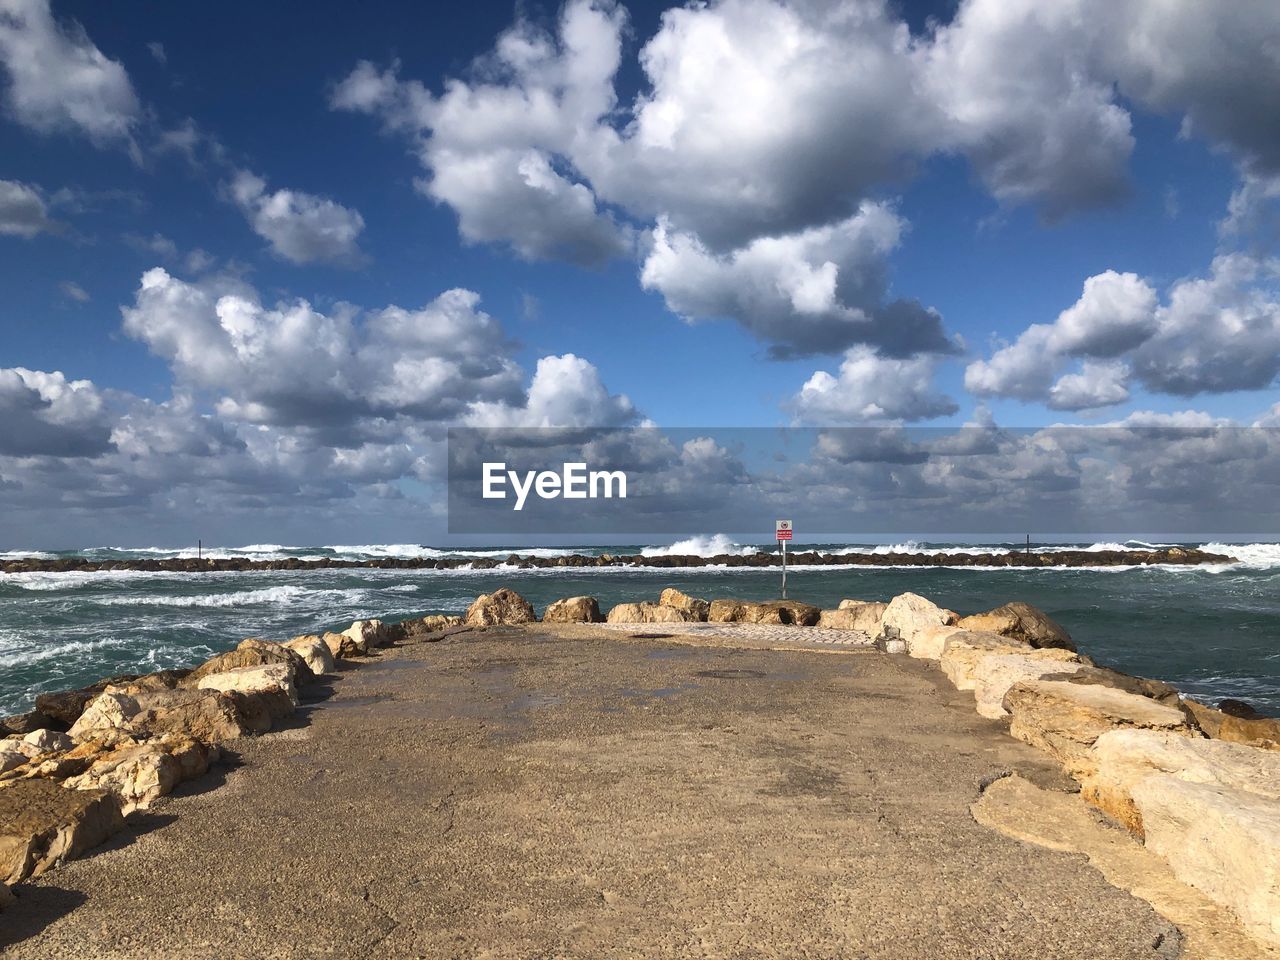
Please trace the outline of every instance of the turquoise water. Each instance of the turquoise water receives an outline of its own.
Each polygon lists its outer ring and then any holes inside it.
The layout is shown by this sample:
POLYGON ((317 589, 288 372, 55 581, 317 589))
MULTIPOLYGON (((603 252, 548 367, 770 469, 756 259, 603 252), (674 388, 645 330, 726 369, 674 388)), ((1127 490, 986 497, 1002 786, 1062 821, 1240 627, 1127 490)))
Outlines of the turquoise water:
MULTIPOLYGON (((508 585, 529 598, 539 610, 555 598, 580 594, 596 595, 604 609, 617 602, 653 598, 668 585, 705 597, 773 598, 778 594, 778 571, 743 569, 498 569, 484 571, 358 569, 184 574, 94 573, 0 575, 0 713, 24 711, 38 692, 84 685, 107 675, 190 665, 251 635, 282 639, 304 632, 344 627, 357 618, 374 616, 394 620, 431 613, 460 613, 477 594, 508 585)), ((1247 562, 1202 569, 1154 568, 1081 569, 793 568, 789 577, 789 596, 823 606, 834 606, 841 598, 886 599, 909 589, 962 613, 978 612, 1017 598, 1041 607, 1067 628, 1082 649, 1099 661, 1127 672, 1168 680, 1189 694, 1211 700, 1232 695, 1280 714, 1280 546, 1227 547, 1247 562)), ((269 545, 237 555, 266 556, 286 549, 269 545)), ((326 548, 389 554, 410 548, 326 548)), ((135 555, 173 555, 173 551, 130 552, 135 555)))

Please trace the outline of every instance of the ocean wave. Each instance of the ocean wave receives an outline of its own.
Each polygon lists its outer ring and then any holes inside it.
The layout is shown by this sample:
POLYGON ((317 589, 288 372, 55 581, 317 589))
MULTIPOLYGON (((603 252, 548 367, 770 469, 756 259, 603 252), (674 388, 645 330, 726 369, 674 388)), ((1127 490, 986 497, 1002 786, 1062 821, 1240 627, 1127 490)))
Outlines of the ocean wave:
POLYGON ((746 555, 758 553, 760 548, 736 543, 723 534, 700 535, 676 542, 668 546, 644 547, 640 554, 645 557, 676 556, 687 555, 707 557, 722 555, 746 555))
POLYGON ((228 607, 308 602, 315 604, 347 602, 368 596, 367 589, 314 589, 293 585, 285 585, 221 594, 199 595, 149 595, 101 598, 95 599, 95 603, 114 606, 228 607))
POLYGON ((1280 567, 1280 543, 1243 543, 1245 544, 1213 542, 1204 545, 1202 549, 1208 552, 1224 554, 1236 558, 1239 562, 1235 567, 1246 567, 1252 569, 1266 569, 1280 567))

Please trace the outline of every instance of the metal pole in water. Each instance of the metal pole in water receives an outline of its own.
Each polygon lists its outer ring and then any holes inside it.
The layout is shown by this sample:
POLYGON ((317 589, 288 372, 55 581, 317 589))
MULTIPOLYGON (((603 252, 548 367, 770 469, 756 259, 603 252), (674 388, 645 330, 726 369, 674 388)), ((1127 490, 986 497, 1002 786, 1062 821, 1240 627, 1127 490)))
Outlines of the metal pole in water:
POLYGON ((202 560, 202 540, 198 540, 198 560, 202 560))

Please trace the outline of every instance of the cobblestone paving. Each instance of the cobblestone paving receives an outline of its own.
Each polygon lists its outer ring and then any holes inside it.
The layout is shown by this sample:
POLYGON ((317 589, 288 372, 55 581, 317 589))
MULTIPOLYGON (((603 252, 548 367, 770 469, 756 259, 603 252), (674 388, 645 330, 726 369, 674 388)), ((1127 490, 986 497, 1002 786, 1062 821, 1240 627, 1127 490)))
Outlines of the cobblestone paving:
POLYGON ((631 623, 599 624, 603 628, 633 634, 642 633, 648 635, 667 634, 706 638, 710 640, 742 640, 750 642, 802 646, 872 646, 872 638, 861 631, 783 625, 692 622, 631 623))

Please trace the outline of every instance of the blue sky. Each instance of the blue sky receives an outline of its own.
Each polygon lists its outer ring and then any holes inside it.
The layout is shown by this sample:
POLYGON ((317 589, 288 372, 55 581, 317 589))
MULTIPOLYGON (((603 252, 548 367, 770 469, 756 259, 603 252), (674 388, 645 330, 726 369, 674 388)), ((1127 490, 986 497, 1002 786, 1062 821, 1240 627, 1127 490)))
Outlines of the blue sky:
POLYGON ((282 5, 139 6, 0 0, 0 413, 0 501, 10 509, 0 548, 83 538, 187 537, 188 512, 261 541, 332 525, 385 538, 411 518, 425 536, 439 524, 440 430, 449 424, 702 426, 1125 423, 1161 415, 1169 422, 1273 423, 1280 344, 1274 216, 1280 181, 1279 14, 1268 6, 1071 0, 1048 11, 1030 0, 884 5, 876 0, 727 0, 702 6, 483 3, 459 7, 310 5, 305 34, 282 5))

